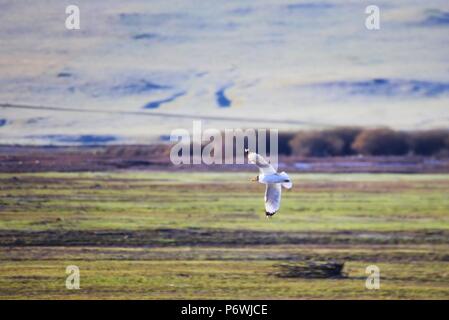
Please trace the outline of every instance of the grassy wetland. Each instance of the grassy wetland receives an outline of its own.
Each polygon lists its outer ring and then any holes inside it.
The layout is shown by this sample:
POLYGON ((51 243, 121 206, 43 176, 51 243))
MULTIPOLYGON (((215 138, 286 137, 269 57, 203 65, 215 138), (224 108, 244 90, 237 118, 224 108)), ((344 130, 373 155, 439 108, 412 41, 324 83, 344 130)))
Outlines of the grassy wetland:
POLYGON ((283 193, 282 209, 271 219, 265 219, 263 204, 264 185, 248 182, 253 173, 183 172, 152 172, 124 171, 93 173, 34 173, 0 174, 0 298, 5 299, 208 299, 212 298, 239 299, 449 299, 449 175, 443 174, 293 174, 294 189, 283 193), (343 278, 283 278, 276 275, 280 263, 299 263, 309 261, 344 261, 343 278), (367 290, 365 268, 373 264, 380 268, 381 286, 379 290, 367 290), (68 290, 65 286, 67 265, 79 266, 81 278, 79 290, 68 290))

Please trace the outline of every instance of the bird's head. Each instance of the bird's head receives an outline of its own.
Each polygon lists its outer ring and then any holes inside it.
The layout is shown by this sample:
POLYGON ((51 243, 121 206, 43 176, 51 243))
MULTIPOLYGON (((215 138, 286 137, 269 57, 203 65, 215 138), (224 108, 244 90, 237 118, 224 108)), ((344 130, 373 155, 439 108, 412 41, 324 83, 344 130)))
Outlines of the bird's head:
POLYGON ((258 175, 255 177, 250 179, 250 181, 254 182, 258 182, 259 180, 259 175, 258 175))

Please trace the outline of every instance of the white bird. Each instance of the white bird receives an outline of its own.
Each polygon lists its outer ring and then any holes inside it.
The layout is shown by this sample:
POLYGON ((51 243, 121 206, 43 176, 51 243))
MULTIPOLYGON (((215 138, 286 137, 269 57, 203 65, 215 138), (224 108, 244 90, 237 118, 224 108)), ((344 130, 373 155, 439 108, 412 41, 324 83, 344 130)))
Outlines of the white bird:
POLYGON ((248 163, 255 164, 259 169, 259 175, 250 181, 256 181, 266 185, 265 198, 265 210, 267 218, 272 216, 280 209, 281 193, 282 187, 288 189, 292 189, 292 183, 288 175, 284 172, 278 173, 274 168, 265 158, 258 154, 245 149, 245 153, 247 153, 248 159, 248 163))

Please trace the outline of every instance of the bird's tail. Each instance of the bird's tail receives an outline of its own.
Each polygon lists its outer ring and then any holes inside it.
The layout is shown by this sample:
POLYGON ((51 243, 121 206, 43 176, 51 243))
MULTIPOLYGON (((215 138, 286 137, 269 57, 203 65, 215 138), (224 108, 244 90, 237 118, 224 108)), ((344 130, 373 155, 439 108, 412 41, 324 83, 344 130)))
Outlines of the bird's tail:
POLYGON ((280 175, 285 178, 285 181, 281 183, 281 186, 287 189, 291 189, 293 185, 290 178, 289 177, 285 172, 281 172, 280 175))

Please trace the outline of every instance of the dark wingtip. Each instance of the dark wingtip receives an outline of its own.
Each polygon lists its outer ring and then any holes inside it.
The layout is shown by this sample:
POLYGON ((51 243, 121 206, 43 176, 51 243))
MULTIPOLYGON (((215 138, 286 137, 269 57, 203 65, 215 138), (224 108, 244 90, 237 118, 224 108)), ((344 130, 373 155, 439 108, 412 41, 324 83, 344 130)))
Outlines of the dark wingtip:
POLYGON ((274 213, 275 215, 277 211, 270 213, 272 212, 265 211, 267 212, 265 212, 267 217, 270 217, 274 215, 274 213))

